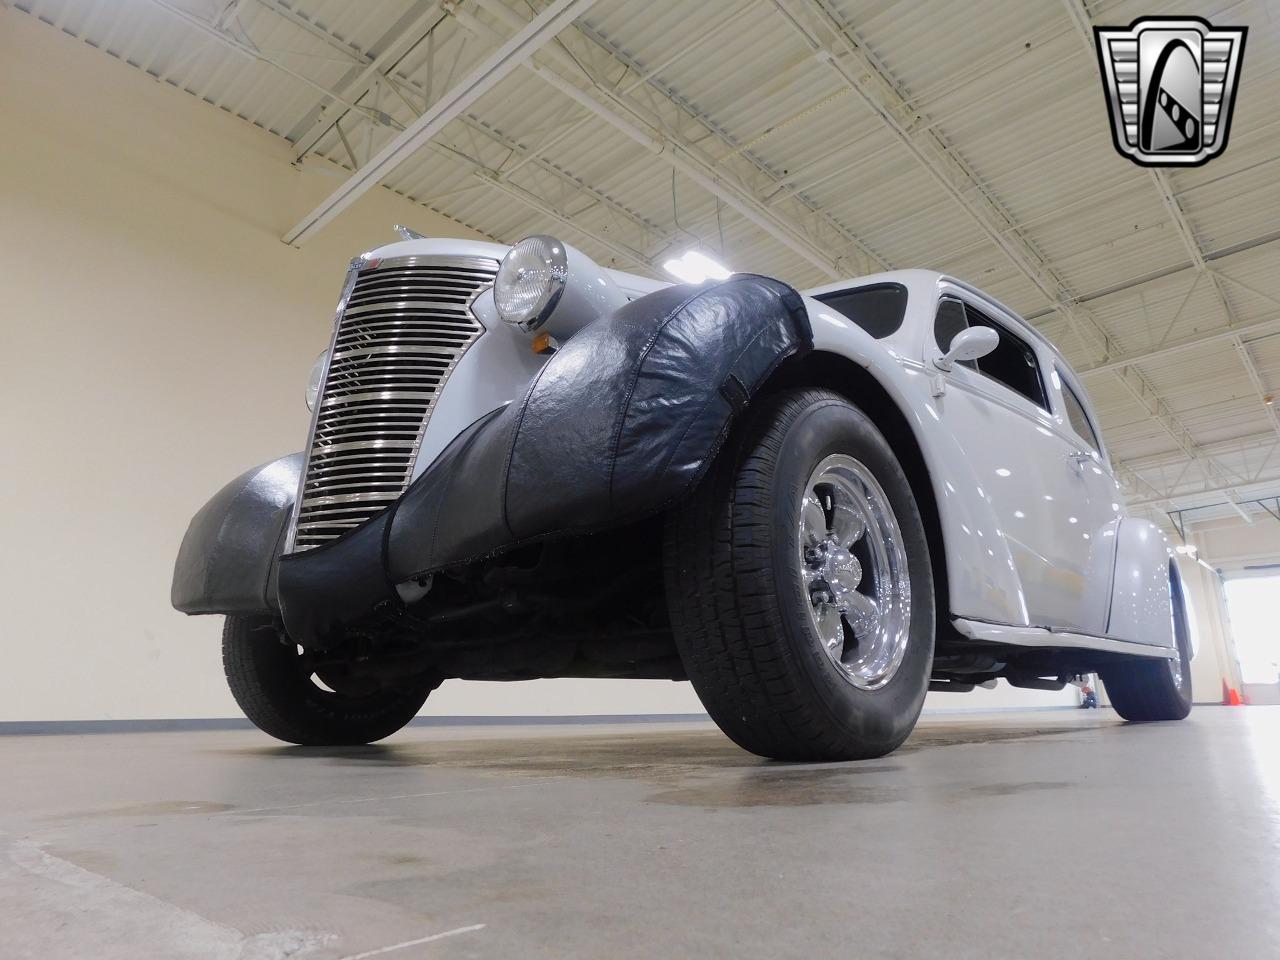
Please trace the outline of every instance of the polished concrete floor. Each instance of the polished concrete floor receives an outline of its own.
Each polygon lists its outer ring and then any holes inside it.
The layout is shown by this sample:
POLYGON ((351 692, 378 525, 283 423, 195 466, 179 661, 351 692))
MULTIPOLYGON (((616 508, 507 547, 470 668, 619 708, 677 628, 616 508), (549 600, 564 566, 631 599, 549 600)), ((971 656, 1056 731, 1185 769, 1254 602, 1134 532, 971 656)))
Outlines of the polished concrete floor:
POLYGON ((490 728, 414 727, 379 747, 332 750, 286 748, 250 731, 0 738, 0 955, 8 960, 78 958, 404 958, 819 958, 1274 957, 1280 949, 1280 707, 1206 708, 1179 724, 1126 726, 1108 711, 993 714, 927 718, 903 750, 881 761, 824 766, 770 764, 741 752, 707 724, 490 728))

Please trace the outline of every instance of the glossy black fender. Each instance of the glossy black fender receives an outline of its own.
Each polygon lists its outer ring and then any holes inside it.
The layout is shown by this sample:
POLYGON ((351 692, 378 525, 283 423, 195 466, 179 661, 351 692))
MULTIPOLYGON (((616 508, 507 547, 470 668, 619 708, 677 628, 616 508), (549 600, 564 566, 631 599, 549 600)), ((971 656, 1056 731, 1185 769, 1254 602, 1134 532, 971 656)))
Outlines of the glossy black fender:
POLYGON ((176 560, 171 590, 172 606, 187 614, 268 613, 277 612, 275 573, 286 527, 297 492, 302 461, 301 452, 250 469, 226 485, 195 514, 184 537, 176 560))
POLYGON ((450 566, 485 557, 535 539, 594 532, 658 512, 693 488, 712 462, 736 415, 782 360, 812 347, 812 333, 800 294, 784 283, 755 275, 736 275, 720 283, 668 287, 632 302, 579 332, 551 357, 519 400, 479 420, 458 437, 387 512, 337 541, 280 560, 279 595, 286 628, 300 643, 320 644, 379 605, 399 605, 395 584, 450 566))

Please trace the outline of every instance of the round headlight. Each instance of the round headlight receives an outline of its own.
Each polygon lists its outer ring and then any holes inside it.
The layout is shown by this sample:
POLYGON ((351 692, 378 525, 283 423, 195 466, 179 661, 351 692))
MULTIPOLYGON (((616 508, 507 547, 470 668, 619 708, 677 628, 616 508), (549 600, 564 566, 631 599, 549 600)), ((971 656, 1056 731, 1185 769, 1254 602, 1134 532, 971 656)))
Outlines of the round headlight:
POLYGON ((309 410, 314 411, 321 387, 329 351, 325 349, 316 359, 310 373, 305 392, 306 404, 309 410))
POLYGON ((564 244, 550 236, 534 235, 524 239, 512 247, 502 261, 494 283, 494 299, 497 310, 503 320, 526 331, 533 331, 542 325, 554 309, 564 289, 568 271, 568 255, 564 244))

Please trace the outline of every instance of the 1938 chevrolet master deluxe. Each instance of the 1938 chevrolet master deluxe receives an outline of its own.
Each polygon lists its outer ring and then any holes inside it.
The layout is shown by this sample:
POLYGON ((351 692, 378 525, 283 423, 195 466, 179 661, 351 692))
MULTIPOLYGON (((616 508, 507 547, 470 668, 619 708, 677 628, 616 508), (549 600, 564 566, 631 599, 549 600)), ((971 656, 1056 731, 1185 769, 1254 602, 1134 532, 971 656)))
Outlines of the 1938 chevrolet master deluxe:
POLYGON ((1166 541, 1154 525, 1127 516, 1083 389, 1059 352, 1008 309, 962 281, 919 269, 879 274, 800 293, 780 281, 743 273, 696 285, 666 285, 604 269, 558 239, 535 235, 512 247, 403 234, 407 238, 354 259, 341 294, 331 345, 317 362, 307 394, 313 417, 305 451, 252 469, 228 485, 194 516, 177 559, 171 600, 184 613, 227 615, 222 647, 229 685, 248 717, 272 736, 300 744, 368 743, 400 729, 445 678, 621 677, 690 680, 713 718, 739 745, 767 757, 812 760, 876 757, 897 748, 914 726, 928 689, 963 691, 1004 678, 1013 685, 1057 689, 1081 673, 1100 671, 1116 710, 1131 720, 1180 719, 1190 711, 1189 641, 1181 584, 1166 541))

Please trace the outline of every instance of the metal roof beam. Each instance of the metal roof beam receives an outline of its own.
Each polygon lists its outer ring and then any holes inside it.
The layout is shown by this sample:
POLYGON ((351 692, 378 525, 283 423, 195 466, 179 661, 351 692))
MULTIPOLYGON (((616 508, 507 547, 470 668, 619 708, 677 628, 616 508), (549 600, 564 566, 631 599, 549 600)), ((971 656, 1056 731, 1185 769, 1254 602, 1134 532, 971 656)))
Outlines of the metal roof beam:
POLYGON ((344 105, 347 109, 356 111, 371 119, 377 120, 375 112, 348 99, 343 96, 256 49, 220 29, 212 22, 191 13, 165 0, 148 0, 151 4, 167 12, 187 25, 245 57, 270 65, 303 84, 314 89, 323 95, 344 105))
MULTIPOLYGON (((673 50, 657 64, 649 65, 625 86, 618 84, 618 91, 622 96, 626 96, 654 81, 658 74, 683 58, 712 36, 719 34, 723 31, 723 23, 715 22, 710 28, 691 38, 673 50)), ((509 176, 533 159, 579 131, 594 119, 594 114, 586 113, 555 136, 543 143, 509 170, 504 170, 504 176, 509 176)), ((453 9, 458 9, 455 0, 446 0, 453 5, 453 9)))
MULTIPOLYGON (((390 81, 389 73, 425 38, 442 22, 445 15, 433 3, 376 56, 370 59, 361 59, 354 49, 347 48, 346 52, 354 64, 363 64, 363 69, 344 85, 342 91, 344 96, 356 102, 368 94, 383 79, 390 81)), ((309 130, 295 141, 294 150, 295 163, 305 157, 334 125, 342 119, 346 112, 340 104, 330 103, 322 106, 320 113, 309 130)), ((282 9, 268 0, 258 0, 266 3, 267 7, 283 16, 282 9)), ((333 40, 337 40, 321 28, 311 26, 333 40)), ((297 14, 291 12, 290 22, 300 19, 297 14)), ((347 46, 338 39, 337 43, 339 49, 347 46)))
POLYGON ((1248 377, 1276 434, 1280 438, 1280 412, 1276 408, 1274 397, 1268 390, 1261 378, 1261 375, 1246 343, 1238 333, 1231 339, 1248 377))
POLYGON ((953 201, 972 219, 982 232, 1041 293, 1066 320, 1086 348, 1105 360, 1112 351, 1111 337, 1091 315, 1074 307, 1072 293, 1038 250, 1017 231, 1015 220, 941 137, 931 119, 911 107, 906 96, 884 66, 880 64, 857 33, 839 19, 824 0, 803 0, 819 25, 815 27, 790 9, 795 0, 773 0, 774 6, 820 62, 834 71, 953 201), (912 116, 910 126, 898 116, 912 116))
POLYGON ((284 242, 300 246, 368 190, 376 185, 409 156, 439 133, 441 129, 528 59, 532 53, 549 42, 574 19, 591 7, 595 0, 552 0, 554 1, 489 57, 469 76, 446 93, 326 199, 283 236, 284 242))
POLYGON ((215 26, 221 29, 227 28, 230 23, 238 20, 239 15, 243 7, 248 0, 227 0, 223 8, 214 21, 215 26))
MULTIPOLYGON (((764 204, 748 181, 677 134, 672 125, 650 115, 586 72, 579 57, 572 58, 562 50, 551 48, 545 51, 546 64, 536 59, 527 65, 528 69, 562 93, 676 169, 832 279, 888 267, 886 262, 854 235, 820 211, 806 205, 803 216, 826 228, 832 236, 816 236, 796 219, 764 204), (851 271, 840 268, 840 249, 851 248, 867 262, 851 271), (550 67, 549 63, 575 75, 585 74, 592 87, 586 91, 550 67)), ((654 87, 652 76, 605 45, 579 24, 574 29, 599 55, 644 77, 654 87)), ((665 89, 655 86, 679 122, 695 122, 724 142, 724 135, 686 106, 673 100, 665 89)), ((494 30, 452 2, 446 5, 462 26, 480 35, 492 36, 494 30)), ((522 21, 522 17, 499 0, 478 0, 481 7, 511 26, 522 21)), ((778 179, 753 162, 755 174, 775 186, 778 179)))
MULTIPOLYGON (((307 31, 328 42, 347 57, 355 67, 365 68, 373 64, 384 70, 392 71, 403 56, 413 49, 414 45, 444 18, 432 4, 431 25, 423 32, 426 17, 420 17, 403 30, 403 39, 417 38, 400 57, 394 57, 395 50, 405 45, 399 40, 391 42, 384 51, 388 56, 372 57, 364 55, 321 27, 280 5, 277 0, 255 0, 260 4, 284 17, 288 21, 297 25, 308 24, 307 31)), ((661 274, 653 260, 635 246, 598 234, 550 201, 519 185, 510 185, 505 193, 628 261, 642 271, 656 276, 661 274)), ((595 202, 603 203, 616 215, 630 215, 640 229, 658 233, 662 231, 632 216, 626 210, 549 163, 540 162, 539 167, 549 173, 556 173, 564 182, 572 184, 595 202)), ((470 158, 444 148, 439 151, 454 160, 466 163, 478 181, 469 189, 502 188, 504 184, 494 184, 503 177, 470 158)), ((494 142, 518 152, 523 148, 480 124, 463 117, 462 121, 472 129, 494 142)), ((332 121, 349 155, 353 169, 360 166, 341 126, 342 115, 334 115, 332 121)), ((409 85, 419 92, 418 86, 409 80, 409 85)), ((384 122, 365 115, 372 122, 384 122)), ((382 79, 389 79, 384 72, 382 79)), ((371 82, 366 89, 372 89, 371 82)))
MULTIPOLYGON (((1280 451, 1280 443, 1272 432, 1268 431, 1248 435, 1202 446, 1202 450, 1209 454, 1219 456, 1233 454, 1241 454, 1255 450, 1280 451)), ((1122 461, 1128 469, 1139 471, 1171 467, 1186 463, 1185 459, 1175 450, 1129 458, 1122 461)))
MULTIPOLYGON (((1279 438, 1280 436, 1280 413, 1275 409, 1273 396, 1268 390, 1246 343, 1241 336, 1237 328, 1231 340, 1264 414, 1279 438)), ((1225 315, 1230 325, 1235 329, 1235 317, 1226 293, 1221 284, 1221 279, 1216 272, 1201 266, 1202 271, 1210 277, 1221 301, 1225 315)))
MULTIPOLYGON (((640 232, 642 239, 663 237, 663 230, 645 220, 607 195, 586 183, 542 157, 533 156, 531 149, 496 130, 489 128, 470 115, 464 115, 458 120, 472 131, 501 146, 523 160, 527 159, 537 169, 556 178, 590 200, 592 204, 602 206, 615 218, 625 222, 640 232)), ((652 261, 640 249, 648 249, 648 242, 642 242, 639 248, 633 248, 626 256, 634 261, 639 254, 642 263, 652 266, 652 261)), ((511 182, 510 173, 503 168, 493 172, 491 179, 497 185, 511 182)), ((605 239, 593 235, 594 239, 607 246, 605 239)))
MULTIPOLYGON (((326 43, 355 61, 368 64, 374 60, 373 56, 332 33, 315 21, 278 0, 253 0, 260 6, 326 43)), ((236 0, 238 6, 244 4, 248 0, 236 0)), ((226 18, 226 13, 220 21, 226 18)))
MULTIPOLYGON (((1229 327, 1235 327, 1235 320, 1228 297, 1221 287, 1221 281, 1217 274, 1209 270, 1205 255, 1191 226, 1175 195, 1166 171, 1149 168, 1148 173, 1169 216, 1197 272, 1209 275, 1220 300, 1229 327)), ((1251 383, 1269 421, 1280 437, 1280 419, 1248 349, 1237 332, 1231 338, 1251 383)), ((1094 41, 1091 35, 1091 20, 1080 0, 1062 0, 1090 56, 1094 54, 1094 41)))
MULTIPOLYGON (((819 60, 839 75, 935 181, 1060 312, 1087 347, 1097 350, 1104 362, 1112 353, 1111 337, 1092 316, 1073 305, 1071 291, 1042 256, 1016 229, 1013 218, 939 135, 936 124, 908 103, 908 98, 854 30, 842 22, 823 0, 806 0, 806 9, 811 10, 821 26, 811 26, 789 8, 787 0, 773 0, 774 5, 819 60), (834 51, 822 35, 827 33, 840 49, 834 51), (910 127, 899 116, 912 116, 910 127)), ((1201 456, 1189 431, 1171 411, 1152 385, 1135 369, 1128 367, 1113 370, 1124 386, 1188 457, 1222 471, 1221 465, 1201 456)))
POLYGON ((988 238, 1052 304, 1070 300, 1070 294, 1062 280, 1050 269, 1043 256, 1023 237, 1016 232, 1014 219, 938 134, 934 123, 909 105, 907 97, 853 29, 841 21, 823 0, 804 0, 804 7, 814 15, 811 19, 792 11, 794 0, 773 0, 775 7, 817 60, 836 74, 871 113, 875 115, 951 199, 963 209, 988 238), (909 126, 900 116, 913 117, 909 126))
POLYGON ((1241 482, 1244 478, 1205 453, 1195 442, 1189 431, 1169 409, 1164 401, 1134 367, 1129 366, 1114 371, 1120 381, 1153 421, 1163 430, 1190 461, 1198 466, 1207 479, 1218 477, 1230 478, 1235 482, 1241 482))
MULTIPOLYGON (((1071 302, 1082 306, 1116 294, 1126 292, 1149 283, 1175 276, 1186 271, 1196 269, 1193 261, 1184 261, 1177 264, 1086 293, 1074 297, 1071 302)), ((1217 250, 1204 253, 1204 259, 1211 264, 1236 254, 1248 251, 1280 240, 1280 230, 1217 250)), ((1034 321, 1056 312, 1057 304, 1041 310, 1023 315, 1025 320, 1034 321)), ((1227 277, 1229 282, 1239 283, 1233 278, 1227 277)))
POLYGON ((1132 509, 1175 501, 1184 498, 1217 493, 1225 493, 1229 490, 1235 490, 1239 487, 1255 486, 1280 482, 1280 470, 1251 481, 1247 484, 1216 483, 1208 482, 1196 488, 1176 491, 1167 491, 1161 495, 1137 500, 1128 501, 1127 505, 1132 509))
POLYGON ((1224 328, 1197 335, 1158 348, 1117 356, 1105 362, 1082 368, 1076 371, 1082 378, 1111 372, 1119 368, 1150 361, 1165 359, 1210 343, 1226 341, 1246 343, 1248 338, 1280 332, 1280 317, 1232 328, 1224 328))
POLYGON ((658 278, 665 278, 658 265, 643 252, 613 240, 605 238, 578 223, 571 215, 553 206, 542 198, 509 181, 493 177, 484 177, 488 185, 508 195, 543 214, 586 236, 606 249, 635 264, 651 276, 658 278))
POLYGON ((596 243, 640 268, 644 272, 655 277, 663 276, 658 265, 641 250, 616 239, 603 236, 577 221, 573 215, 561 209, 545 198, 499 176, 499 172, 486 166, 476 159, 459 150, 437 142, 433 142, 427 145, 429 149, 467 167, 480 184, 500 191, 596 243))
MULTIPOLYGON (((1209 268, 1198 241, 1173 191, 1165 171, 1152 169, 1149 173, 1174 226, 1192 259, 1196 272, 1209 277, 1221 303, 1230 333, 1229 337, 1234 347, 1266 416, 1276 433, 1280 437, 1280 414, 1276 411, 1271 397, 1235 322, 1235 317, 1218 274, 1209 268)), ((1070 4, 1074 5, 1075 0, 1066 0, 1070 4)))
MULTIPOLYGON (((431 16, 418 17, 386 44, 382 55, 375 57, 364 54, 324 28, 275 0, 255 0, 261 5, 327 42, 359 68, 377 66, 382 76, 372 76, 366 68, 347 91, 352 92, 361 85, 367 94, 380 79, 392 84, 390 73, 445 17, 434 2, 428 5, 431 16), (397 58, 395 52, 406 40, 411 42, 397 58), (432 22, 423 30, 426 20, 432 22)), ((473 132, 521 157, 517 167, 530 162, 608 210, 614 217, 632 224, 644 238, 662 235, 662 230, 550 162, 534 155, 533 151, 466 114, 458 120, 473 132)), ((616 241, 593 232, 545 198, 519 185, 506 192, 646 270, 656 270, 653 260, 641 251, 648 245, 642 241, 638 246, 616 241)), ((494 182, 510 180, 511 170, 491 170, 476 161, 471 165, 480 182, 470 189, 499 186, 494 182)), ((339 132, 354 169, 360 166, 340 126, 341 116, 333 116, 331 125, 339 132)), ((407 78, 406 85, 419 95, 424 93, 419 83, 407 78)), ((422 109, 402 98, 417 117, 422 109)), ((317 122, 315 130, 322 133, 326 123, 317 122)), ((298 159, 310 148, 302 144, 298 159)), ((452 153, 453 159, 463 159, 452 153)))

